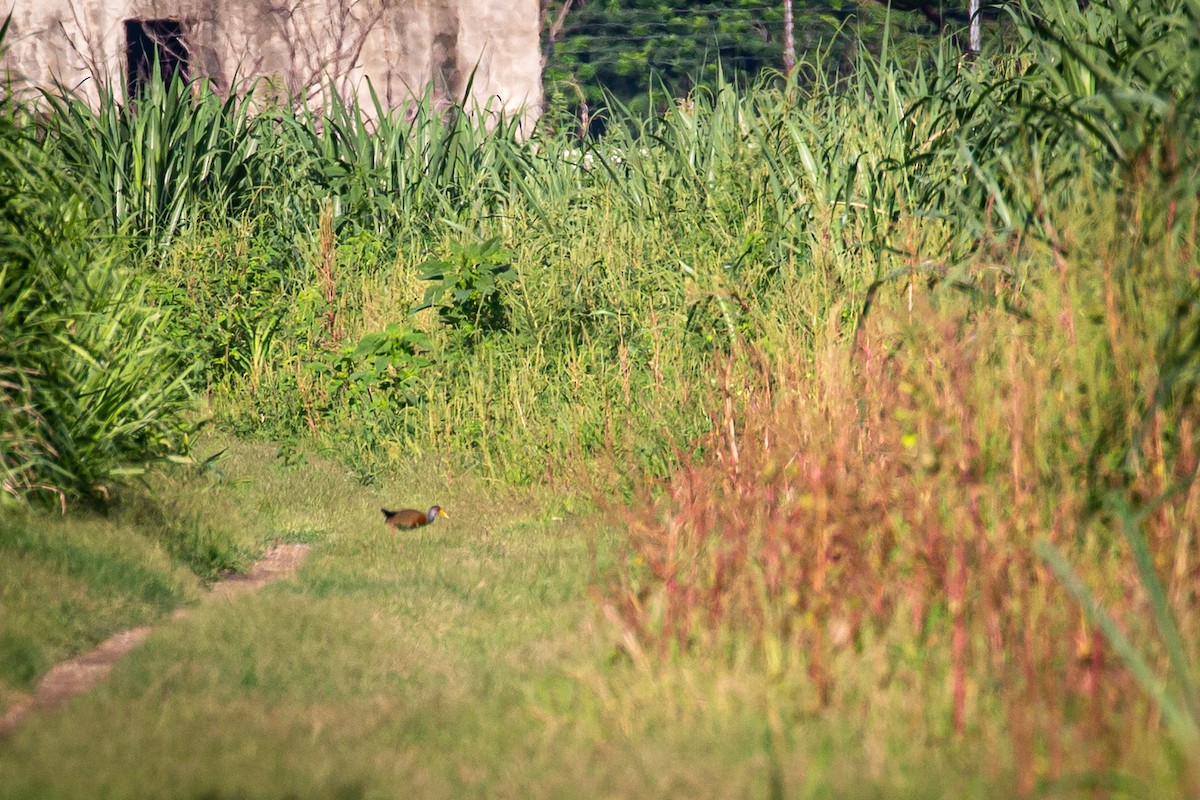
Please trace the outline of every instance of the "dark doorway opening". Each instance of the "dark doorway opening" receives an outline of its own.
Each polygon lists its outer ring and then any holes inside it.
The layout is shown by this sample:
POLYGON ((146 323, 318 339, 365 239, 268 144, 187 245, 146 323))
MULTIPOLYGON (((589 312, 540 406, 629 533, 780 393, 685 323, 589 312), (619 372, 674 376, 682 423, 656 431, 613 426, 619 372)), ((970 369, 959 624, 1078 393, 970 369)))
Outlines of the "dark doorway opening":
POLYGON ((182 21, 170 19, 153 20, 125 20, 127 63, 126 86, 128 98, 137 98, 151 82, 156 62, 159 75, 165 83, 176 76, 185 81, 189 78, 189 58, 185 34, 185 26, 182 21))

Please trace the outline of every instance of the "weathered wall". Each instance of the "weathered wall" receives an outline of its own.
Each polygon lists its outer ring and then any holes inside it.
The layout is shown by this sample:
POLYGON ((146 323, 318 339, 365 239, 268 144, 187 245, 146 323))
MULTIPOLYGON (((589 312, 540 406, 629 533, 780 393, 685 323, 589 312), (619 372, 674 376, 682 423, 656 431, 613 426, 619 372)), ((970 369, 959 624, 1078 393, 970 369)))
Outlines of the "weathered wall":
POLYGON ((488 0, 464 0, 457 5, 467 21, 459 30, 458 49, 464 80, 475 70, 472 98, 482 104, 492 98, 502 98, 502 108, 509 110, 522 106, 542 107, 540 27, 540 13, 538 0, 511 0, 507 2, 492 2, 488 0), (506 76, 537 75, 536 80, 510 81, 506 76))
POLYGON ((258 90, 296 98, 314 98, 331 82, 345 97, 357 93, 364 105, 370 107, 367 77, 386 106, 397 107, 431 89, 437 104, 444 106, 462 99, 474 70, 468 105, 514 114, 521 109, 532 123, 542 103, 538 0, 288 0, 9 0, 12 20, 4 66, 38 86, 59 82, 94 98, 98 79, 122 89, 125 79, 125 19, 182 19, 187 26, 192 75, 211 78, 221 90, 244 89, 257 80, 258 90))

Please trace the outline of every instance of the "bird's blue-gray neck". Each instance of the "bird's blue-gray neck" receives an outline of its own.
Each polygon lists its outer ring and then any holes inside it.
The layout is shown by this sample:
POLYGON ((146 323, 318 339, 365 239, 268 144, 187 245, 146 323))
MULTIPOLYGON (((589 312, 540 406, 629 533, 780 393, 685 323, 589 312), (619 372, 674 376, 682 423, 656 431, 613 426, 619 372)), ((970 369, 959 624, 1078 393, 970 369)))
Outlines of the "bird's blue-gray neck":
POLYGON ((434 505, 436 506, 431 507, 427 513, 427 521, 431 523, 435 520, 441 507, 434 505))

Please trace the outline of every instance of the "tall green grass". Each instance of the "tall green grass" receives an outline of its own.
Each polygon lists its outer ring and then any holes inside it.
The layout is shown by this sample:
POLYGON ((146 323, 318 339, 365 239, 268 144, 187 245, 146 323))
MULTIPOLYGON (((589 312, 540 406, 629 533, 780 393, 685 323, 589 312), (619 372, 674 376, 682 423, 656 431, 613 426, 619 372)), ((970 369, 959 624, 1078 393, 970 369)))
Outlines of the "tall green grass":
POLYGON ((8 500, 36 495, 60 500, 99 499, 119 477, 141 469, 146 461, 177 452, 185 445, 188 428, 184 418, 192 403, 185 381, 188 368, 162 334, 164 312, 149 305, 131 272, 121 265, 120 244, 100 237, 68 175, 44 159, 36 145, 7 113, 0 121, 0 320, 0 482, 8 500))
MULTIPOLYGON (((728 86, 698 92, 663 113, 633 120, 618 107, 604 140, 580 143, 565 130, 520 131, 513 121, 435 108, 428 98, 399 112, 331 99, 321 109, 256 108, 251 99, 218 98, 206 84, 156 83, 134 104, 104 96, 98 109, 61 99, 45 126, 46 152, 70 165, 111 230, 163 245, 140 259, 155 299, 173 314, 174 337, 201 366, 195 386, 219 386, 217 402, 243 430, 269 423, 271 436, 328 431, 332 442, 362 431, 354 450, 363 455, 431 449, 469 453, 496 472, 528 480, 553 464, 614 446, 660 474, 705 422, 689 405, 714 368, 712 357, 739 342, 775 348, 795 330, 813 331, 834 302, 917 276, 975 294, 983 290, 964 257, 979 246, 1004 248, 1031 235, 1062 248, 1047 209, 1069 205, 1073 193, 1130 179, 1144 161, 1183 203, 1191 196, 1178 154, 1192 136, 1192 4, 1179 0, 1102 5, 1084 17, 1045 3, 1020 11, 1024 46, 968 65, 947 47, 908 67, 867 53, 852 76, 832 80, 820 62, 804 65, 788 83, 767 82, 745 93, 728 86), (494 238, 511 254, 515 278, 492 291, 506 321, 467 346, 443 309, 435 322, 422 311, 421 265, 467 252, 494 238), (393 339, 417 343, 405 356, 366 364, 361 342, 395 325, 393 339), (1113 54, 1096 45, 1117 32, 1126 44, 1113 54), (346 390, 371 397, 347 414, 346 390), (406 400, 380 403, 394 388, 406 400)), ((456 297, 478 291, 479 266, 458 259, 456 297)))
POLYGON ((81 98, 48 92, 44 93, 52 112, 45 118, 47 140, 54 147, 54 156, 77 174, 88 176, 87 186, 97 218, 105 220, 112 231, 128 233, 157 242, 168 242, 179 229, 203 213, 225 216, 241 211, 264 179, 255 169, 258 141, 251 128, 269 121, 250 115, 251 101, 234 95, 223 100, 211 91, 196 91, 177 77, 165 84, 159 77, 137 99, 122 105, 117 103, 111 85, 102 90, 104 101, 94 108, 81 98))
MULTIPOLYGON (((152 283, 186 326, 179 337, 206 354, 212 380, 225 381, 227 365, 259 364, 219 393, 232 420, 246 430, 267 424, 272 436, 327 430, 335 441, 358 432, 364 453, 428 451, 470 453, 494 471, 524 480, 613 447, 660 474, 706 423, 694 403, 717 354, 741 340, 766 342, 781 332, 811 327, 842 294, 861 292, 877 270, 885 235, 908 198, 904 180, 886 171, 928 143, 924 134, 884 141, 879 132, 896 128, 914 104, 901 102, 901 90, 886 104, 866 103, 875 86, 865 78, 852 93, 825 84, 698 95, 669 112, 585 146, 555 133, 520 142, 504 126, 488 128, 459 116, 368 122, 336 104, 311 122, 304 146, 262 143, 256 152, 292 151, 314 181, 294 186, 283 172, 233 230, 200 220, 158 264, 152 283), (340 414, 348 384, 377 396, 409 362, 360 364, 358 344, 392 326, 400 337, 423 332, 422 366, 405 379, 408 402, 368 403, 359 414, 340 414), (503 323, 468 336, 453 323, 485 291, 503 323), (429 263, 448 263, 437 279, 453 289, 435 316, 419 311, 428 286, 419 277, 429 263), (503 246, 514 273, 502 286, 487 285, 482 243, 494 239, 503 246), (302 196, 315 219, 281 227, 283 204, 302 196), (852 142, 841 123, 849 113, 868 117, 852 142), (327 207, 332 218, 325 234, 319 216, 327 207), (331 187, 326 205, 312 187, 331 187)), ((875 81, 883 68, 866 64, 875 81)))

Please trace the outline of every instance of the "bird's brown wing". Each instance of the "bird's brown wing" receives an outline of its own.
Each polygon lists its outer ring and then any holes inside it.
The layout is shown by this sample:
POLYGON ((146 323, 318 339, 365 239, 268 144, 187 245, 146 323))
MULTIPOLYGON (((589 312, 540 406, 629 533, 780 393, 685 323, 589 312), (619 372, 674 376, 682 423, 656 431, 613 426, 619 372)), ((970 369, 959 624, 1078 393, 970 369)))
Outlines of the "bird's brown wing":
POLYGON ((422 526, 428 523, 426 514, 413 509, 403 509, 394 512, 390 512, 387 518, 388 524, 395 528, 399 528, 408 529, 422 526))

